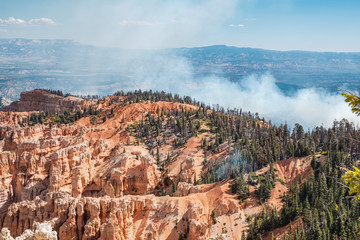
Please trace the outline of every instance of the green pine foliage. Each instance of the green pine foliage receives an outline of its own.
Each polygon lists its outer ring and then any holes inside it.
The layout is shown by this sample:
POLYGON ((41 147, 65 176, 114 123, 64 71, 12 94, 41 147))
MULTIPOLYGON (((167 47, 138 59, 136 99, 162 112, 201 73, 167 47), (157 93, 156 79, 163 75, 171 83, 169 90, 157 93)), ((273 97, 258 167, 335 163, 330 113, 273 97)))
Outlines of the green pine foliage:
POLYGON ((212 210, 211 215, 210 214, 213 224, 216 224, 217 222, 216 218, 216 214, 215 210, 212 210))
MULTIPOLYGON (((188 97, 181 98, 177 95, 173 96, 164 92, 143 91, 138 91, 118 94, 126 97, 127 104, 148 101, 152 102, 161 101, 180 102, 195 105, 198 109, 176 109, 172 110, 158 109, 156 113, 149 112, 140 120, 127 128, 130 134, 146 145, 151 149, 167 142, 174 136, 172 143, 174 147, 183 147, 189 138, 203 134, 201 148, 205 153, 210 152, 217 153, 223 150, 226 143, 230 145, 232 150, 240 151, 245 162, 246 172, 255 171, 273 162, 292 157, 300 157, 309 155, 314 152, 327 152, 333 141, 338 141, 338 147, 340 151, 356 153, 360 151, 360 145, 356 144, 356 140, 360 140, 360 134, 353 124, 345 120, 335 121, 332 128, 317 127, 310 131, 305 131, 301 125, 297 124, 291 130, 287 124, 275 126, 261 118, 256 114, 244 112, 240 109, 225 109, 218 106, 210 107, 188 97)), ((220 166, 207 166, 209 172, 200 177, 203 183, 208 183, 220 180, 230 175, 231 168, 223 175, 215 173, 220 166)))
POLYGON ((60 90, 45 89, 37 89, 35 90, 40 90, 53 94, 63 97, 64 95, 62 91, 60 90))
POLYGON ((273 162, 272 164, 271 162, 269 171, 265 174, 265 179, 260 182, 260 186, 258 191, 257 192, 258 197, 261 204, 265 202, 270 198, 272 190, 275 186, 275 174, 273 166, 273 162))
POLYGON ((241 175, 235 179, 234 180, 231 184, 230 186, 232 193, 237 195, 240 201, 242 201, 248 198, 249 196, 249 188, 244 178, 244 176, 243 174, 239 174, 241 175))
POLYGON ((257 239, 258 234, 262 235, 271 230, 288 224, 296 220, 302 222, 302 228, 295 231, 289 231, 284 239, 359 239, 360 223, 360 201, 353 195, 347 189, 342 178, 342 166, 351 166, 355 161, 347 154, 338 150, 338 146, 334 144, 330 151, 327 162, 320 164, 316 164, 310 177, 303 183, 298 182, 290 189, 289 193, 284 199, 284 205, 282 211, 278 214, 275 209, 269 211, 265 211, 260 215, 255 217, 249 221, 250 226, 247 239, 257 239))

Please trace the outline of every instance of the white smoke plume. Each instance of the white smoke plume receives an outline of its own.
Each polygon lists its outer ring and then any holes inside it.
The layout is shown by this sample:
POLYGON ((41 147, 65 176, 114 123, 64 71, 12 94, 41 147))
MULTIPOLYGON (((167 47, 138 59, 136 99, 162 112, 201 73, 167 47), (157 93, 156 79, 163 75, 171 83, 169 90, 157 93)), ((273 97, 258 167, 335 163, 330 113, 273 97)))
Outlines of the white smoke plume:
POLYGON ((285 123, 286 122, 291 125, 298 123, 307 128, 311 128, 322 125, 329 128, 332 125, 334 120, 340 120, 344 118, 357 124, 359 120, 351 111, 349 106, 344 102, 344 98, 339 93, 331 93, 323 89, 316 89, 312 88, 302 89, 291 95, 286 94, 277 87, 276 80, 270 73, 263 75, 251 75, 246 77, 237 83, 231 82, 226 79, 215 76, 199 77, 194 77, 194 69, 189 61, 180 57, 176 57, 152 56, 150 61, 146 61, 133 70, 134 74, 132 83, 121 84, 123 88, 130 90, 135 89, 152 90, 162 90, 183 95, 187 95, 211 105, 218 104, 225 108, 241 108, 246 111, 257 112, 260 116, 277 124, 285 123))

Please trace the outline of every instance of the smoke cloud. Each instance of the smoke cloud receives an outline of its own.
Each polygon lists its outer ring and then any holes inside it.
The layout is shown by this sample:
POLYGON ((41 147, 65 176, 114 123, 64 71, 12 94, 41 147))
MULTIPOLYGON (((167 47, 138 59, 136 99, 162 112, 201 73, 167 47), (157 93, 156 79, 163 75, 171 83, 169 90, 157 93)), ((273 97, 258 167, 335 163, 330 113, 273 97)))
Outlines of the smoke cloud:
POLYGON ((276 84, 276 80, 270 73, 263 75, 251 75, 241 79, 238 83, 231 82, 224 78, 213 76, 195 77, 193 65, 186 59, 181 57, 157 56, 151 56, 140 65, 133 70, 133 75, 130 82, 122 82, 120 87, 126 90, 140 89, 149 90, 162 90, 183 95, 187 95, 211 105, 218 104, 225 108, 241 108, 246 111, 257 112, 260 116, 277 124, 286 123, 292 125, 298 122, 306 128, 311 128, 322 125, 326 127, 332 126, 334 120, 340 120, 344 118, 357 124, 359 120, 351 111, 349 106, 344 102, 344 98, 339 93, 331 93, 323 89, 308 88, 299 90, 295 93, 289 95, 280 90, 276 84))

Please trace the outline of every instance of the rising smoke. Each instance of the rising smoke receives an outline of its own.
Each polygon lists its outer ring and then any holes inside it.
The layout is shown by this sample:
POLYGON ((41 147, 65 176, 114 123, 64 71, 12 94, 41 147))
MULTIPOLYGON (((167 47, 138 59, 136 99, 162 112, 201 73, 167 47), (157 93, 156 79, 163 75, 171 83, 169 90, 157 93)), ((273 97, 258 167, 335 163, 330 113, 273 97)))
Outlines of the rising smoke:
POLYGON ((139 89, 150 90, 162 90, 182 95, 186 95, 206 103, 210 105, 217 104, 225 108, 241 108, 246 111, 258 112, 260 116, 277 124, 286 123, 293 125, 298 122, 306 128, 311 128, 322 125, 326 127, 332 126, 334 120, 340 120, 344 118, 357 124, 358 119, 351 111, 340 94, 336 93, 331 93, 323 89, 314 89, 312 88, 302 89, 291 95, 286 94, 277 87, 276 80, 270 73, 263 75, 250 75, 240 80, 237 83, 231 82, 224 78, 215 76, 195 77, 193 65, 186 59, 181 57, 167 57, 163 55, 161 56, 152 56, 147 60, 143 60, 142 64, 133 69, 133 74, 130 82, 120 84, 122 89, 129 90, 139 89))

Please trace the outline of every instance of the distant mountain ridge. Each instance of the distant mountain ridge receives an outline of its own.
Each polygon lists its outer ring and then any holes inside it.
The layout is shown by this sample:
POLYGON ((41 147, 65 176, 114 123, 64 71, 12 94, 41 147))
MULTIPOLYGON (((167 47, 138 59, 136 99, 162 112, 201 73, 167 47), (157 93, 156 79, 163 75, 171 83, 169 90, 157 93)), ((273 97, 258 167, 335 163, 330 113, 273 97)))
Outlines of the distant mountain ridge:
POLYGON ((221 45, 219 46, 214 46, 194 48, 183 48, 172 50, 184 56, 192 61, 196 69, 206 65, 208 69, 214 66, 221 66, 225 76, 233 81, 237 81, 240 78, 253 73, 257 74, 267 72, 271 72, 277 80, 283 83, 292 84, 303 87, 322 87, 335 89, 343 84, 353 84, 359 80, 360 66, 360 53, 326 52, 292 51, 280 51, 249 48, 230 47, 221 45), (323 85, 330 84, 327 86, 323 85))
POLYGON ((194 78, 212 75, 225 78, 237 83, 250 74, 258 74, 271 73, 276 79, 280 88, 285 91, 291 91, 306 87, 324 88, 334 91, 340 88, 356 89, 360 87, 360 53, 289 51, 279 51, 249 48, 242 48, 219 45, 203 47, 166 49, 160 50, 129 50, 83 45, 71 40, 44 40, 22 39, 0 39, 0 89, 1 95, 12 100, 18 99, 22 91, 38 88, 47 88, 60 89, 66 92, 75 92, 80 88, 90 94, 111 94, 115 90, 126 87, 133 88, 132 83, 139 80, 134 78, 140 68, 146 73, 156 74, 159 70, 151 64, 155 55, 175 59, 179 57, 185 59, 192 64, 194 78))

